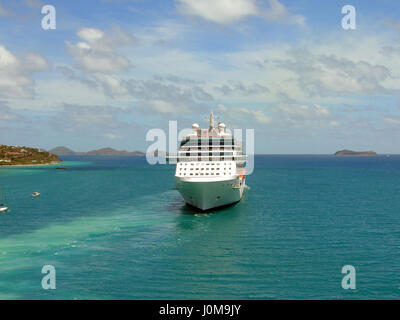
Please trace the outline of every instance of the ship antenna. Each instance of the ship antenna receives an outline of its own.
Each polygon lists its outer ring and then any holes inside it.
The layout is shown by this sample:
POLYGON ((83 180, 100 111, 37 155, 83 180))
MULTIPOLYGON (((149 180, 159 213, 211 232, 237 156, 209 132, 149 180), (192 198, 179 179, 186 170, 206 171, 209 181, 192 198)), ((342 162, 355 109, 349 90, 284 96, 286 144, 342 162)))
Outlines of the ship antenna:
POLYGON ((209 128, 210 130, 214 129, 214 117, 213 112, 211 109, 210 118, 210 123, 209 128))

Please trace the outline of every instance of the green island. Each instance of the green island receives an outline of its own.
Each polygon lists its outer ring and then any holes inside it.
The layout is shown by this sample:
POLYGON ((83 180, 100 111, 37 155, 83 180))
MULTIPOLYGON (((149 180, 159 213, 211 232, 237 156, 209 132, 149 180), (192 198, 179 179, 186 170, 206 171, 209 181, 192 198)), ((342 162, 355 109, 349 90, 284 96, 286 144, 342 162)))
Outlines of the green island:
POLYGON ((146 154, 144 153, 139 151, 135 151, 131 152, 124 150, 120 151, 109 147, 93 150, 86 152, 76 152, 68 148, 63 146, 59 146, 54 148, 49 151, 50 152, 57 155, 124 155, 139 156, 143 156, 146 154))
POLYGON ((42 149, 33 148, 27 147, 14 146, 0 145, 0 166, 30 165, 40 165, 51 164, 56 163, 61 161, 57 155, 48 152, 42 149))
POLYGON ((346 150, 341 150, 336 152, 334 155, 339 156, 346 156, 350 155, 363 156, 376 156, 377 154, 376 152, 372 151, 358 151, 348 150, 344 149, 346 150))

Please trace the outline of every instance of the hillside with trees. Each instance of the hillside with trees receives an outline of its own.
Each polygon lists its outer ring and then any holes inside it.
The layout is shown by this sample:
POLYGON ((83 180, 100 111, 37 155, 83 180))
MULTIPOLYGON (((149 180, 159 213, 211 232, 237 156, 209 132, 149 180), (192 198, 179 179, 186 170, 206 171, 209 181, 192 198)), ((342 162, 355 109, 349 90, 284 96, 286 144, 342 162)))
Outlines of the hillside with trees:
POLYGON ((0 145, 0 166, 21 165, 28 165, 49 164, 61 161, 57 155, 48 152, 42 149, 33 148, 27 147, 14 146, 0 145))

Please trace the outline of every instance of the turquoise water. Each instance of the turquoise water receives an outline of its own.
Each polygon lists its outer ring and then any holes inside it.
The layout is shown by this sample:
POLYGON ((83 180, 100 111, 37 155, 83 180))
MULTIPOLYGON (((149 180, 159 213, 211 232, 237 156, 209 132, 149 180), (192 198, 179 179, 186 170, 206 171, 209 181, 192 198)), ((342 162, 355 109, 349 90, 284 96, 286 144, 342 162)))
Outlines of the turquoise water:
POLYGON ((251 188, 239 204, 202 214, 186 206, 173 188, 173 166, 149 166, 142 157, 88 157, 64 156, 66 170, 56 170, 55 166, 0 168, 0 184, 5 186, 10 213, 0 214, 0 299, 273 299, 399 299, 400 293, 400 156, 355 157, 311 156, 256 156, 255 172, 246 179, 251 188), (357 270, 357 290, 342 290, 342 266, 352 264, 357 270), (57 290, 43 290, 41 268, 48 263, 56 268, 57 290), (42 195, 33 199, 28 195, 36 190, 42 195))

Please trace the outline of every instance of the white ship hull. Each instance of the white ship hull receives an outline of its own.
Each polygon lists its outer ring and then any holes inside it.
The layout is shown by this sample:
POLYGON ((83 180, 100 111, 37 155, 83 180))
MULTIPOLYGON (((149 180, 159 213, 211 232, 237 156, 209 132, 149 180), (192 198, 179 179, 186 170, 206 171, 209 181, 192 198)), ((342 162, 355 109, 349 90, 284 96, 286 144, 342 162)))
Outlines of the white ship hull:
POLYGON ((209 179, 205 180, 180 177, 175 177, 176 185, 177 189, 184 199, 186 203, 202 210, 205 210, 230 204, 240 201, 243 195, 245 183, 244 178, 240 184, 238 177, 234 176, 215 179, 211 181, 209 179))

